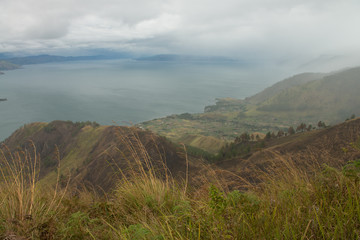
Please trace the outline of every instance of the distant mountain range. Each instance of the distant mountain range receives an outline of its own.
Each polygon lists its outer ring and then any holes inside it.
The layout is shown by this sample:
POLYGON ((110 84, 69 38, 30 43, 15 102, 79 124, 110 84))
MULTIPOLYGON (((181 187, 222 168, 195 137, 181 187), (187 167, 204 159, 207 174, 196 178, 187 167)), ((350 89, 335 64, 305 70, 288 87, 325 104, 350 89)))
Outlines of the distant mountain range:
POLYGON ((198 62, 196 61, 203 62, 228 62, 235 61, 234 59, 218 56, 203 56, 187 55, 167 54, 159 54, 161 55, 156 55, 145 57, 138 58, 135 60, 142 61, 167 61, 174 62, 172 61, 189 62, 198 62))
POLYGON ((39 64, 58 62, 81 61, 101 60, 114 59, 134 59, 138 61, 150 61, 189 62, 228 62, 235 61, 234 59, 218 56, 197 56, 187 55, 165 54, 149 56, 147 57, 135 58, 130 54, 124 53, 107 53, 103 55, 79 56, 66 56, 46 55, 48 54, 31 56, 15 57, 11 57, 10 55, 0 54, 0 70, 9 70, 18 68, 22 65, 39 64))
POLYGON ((80 61, 95 60, 116 59, 124 58, 127 56, 120 54, 115 54, 111 55, 107 55, 85 56, 67 56, 43 55, 31 56, 19 57, 15 57, 3 59, 7 62, 18 65, 40 64, 46 63, 59 62, 80 61))

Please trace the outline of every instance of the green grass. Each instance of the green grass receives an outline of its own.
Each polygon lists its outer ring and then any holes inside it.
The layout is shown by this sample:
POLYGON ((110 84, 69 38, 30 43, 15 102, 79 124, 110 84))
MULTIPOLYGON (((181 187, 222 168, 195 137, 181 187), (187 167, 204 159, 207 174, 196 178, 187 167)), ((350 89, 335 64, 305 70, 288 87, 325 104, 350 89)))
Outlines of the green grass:
MULTIPOLYGON (((91 150, 96 142, 99 138, 103 131, 104 126, 93 128, 89 126, 84 126, 86 127, 79 128, 79 133, 76 138, 74 144, 76 147, 71 150, 61 162, 60 171, 66 174, 76 169, 80 166, 86 161, 87 155, 91 150)), ((57 174, 54 170, 45 176, 45 178, 39 180, 45 184, 53 184, 56 182, 57 174)))
POLYGON ((127 151, 136 157, 128 174, 123 173, 123 178, 118 184, 114 191, 103 196, 84 190, 75 190, 54 188, 45 190, 37 183, 38 162, 36 152, 21 152, 13 154, 2 152, 1 162, 0 205, 0 238, 14 236, 32 239, 358 239, 360 232, 360 162, 356 161, 339 170, 325 166, 311 177, 298 169, 291 163, 286 164, 286 168, 278 170, 282 175, 265 175, 263 184, 251 187, 246 191, 229 191, 216 180, 210 179, 201 186, 190 186, 187 180, 175 181, 167 172, 166 168, 156 169, 137 136, 129 136, 137 141, 130 143, 129 139, 123 139, 124 143, 129 143, 127 151))

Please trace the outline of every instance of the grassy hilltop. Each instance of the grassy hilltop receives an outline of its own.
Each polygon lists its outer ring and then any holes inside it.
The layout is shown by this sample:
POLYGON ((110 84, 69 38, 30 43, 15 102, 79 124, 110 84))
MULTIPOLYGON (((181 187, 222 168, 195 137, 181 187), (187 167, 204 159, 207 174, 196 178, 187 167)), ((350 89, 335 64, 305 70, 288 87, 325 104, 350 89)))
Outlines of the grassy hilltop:
POLYGON ((228 141, 232 141, 243 132, 254 133, 264 133, 271 131, 287 130, 291 126, 295 127, 304 122, 315 127, 320 120, 330 124, 341 122, 353 114, 360 115, 360 96, 357 89, 360 89, 360 67, 340 71, 326 74, 318 73, 308 73, 297 75, 282 81, 249 98, 243 99, 219 99, 215 105, 205 107, 205 113, 172 115, 167 117, 142 123, 141 126, 177 142, 182 142, 212 152, 216 152, 228 141), (200 144, 205 142, 209 144, 200 144))
MULTIPOLYGON (((24 126, 6 140, 1 152, 0 191, 0 237, 4 239, 218 239, 222 238, 233 239, 314 239, 325 238, 354 239, 360 235, 359 215, 360 211, 359 176, 360 143, 359 139, 360 119, 354 119, 332 127, 295 134, 284 137, 258 141, 265 141, 261 148, 253 151, 245 157, 236 154, 230 158, 217 159, 215 163, 207 162, 190 153, 186 154, 181 146, 173 145, 151 133, 135 128, 100 126, 92 122, 76 123, 56 121, 51 123, 36 123, 24 126)), ((235 144, 233 148, 241 147, 235 144)))

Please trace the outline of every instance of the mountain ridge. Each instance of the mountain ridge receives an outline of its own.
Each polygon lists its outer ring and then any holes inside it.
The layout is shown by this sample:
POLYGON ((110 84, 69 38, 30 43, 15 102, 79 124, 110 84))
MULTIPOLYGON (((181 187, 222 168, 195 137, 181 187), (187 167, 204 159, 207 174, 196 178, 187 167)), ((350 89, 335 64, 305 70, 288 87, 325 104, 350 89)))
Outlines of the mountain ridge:
POLYGON ((64 174, 70 174, 73 185, 81 184, 99 191, 104 190, 109 192, 121 178, 118 169, 127 169, 134 160, 131 151, 139 151, 139 158, 145 158, 140 152, 145 151, 151 159, 155 159, 152 165, 157 168, 161 168, 164 163, 159 160, 166 159, 166 168, 171 172, 174 177, 183 177, 185 170, 185 161, 184 156, 180 154, 178 149, 170 142, 149 132, 133 127, 105 126, 99 126, 97 123, 87 122, 54 121, 49 123, 44 123, 38 122, 25 125, 16 131, 2 143, 11 151, 18 149, 26 149, 31 150, 34 146, 42 161, 42 168, 39 174, 41 181, 48 183, 54 183, 56 180, 56 172, 59 162, 61 163, 60 171, 64 174))
MULTIPOLYGON (((354 143, 360 143, 360 117, 328 128, 300 133, 270 140, 258 140, 259 143, 263 142, 263 146, 245 156, 234 156, 230 159, 219 158, 214 162, 208 162, 190 151, 184 151, 182 147, 177 146, 165 139, 147 131, 132 127, 102 126, 89 122, 82 122, 56 121, 49 123, 34 123, 24 126, 16 131, 3 143, 6 148, 1 151, 25 149, 37 152, 42 162, 42 168, 39 174, 41 183, 52 184, 56 182, 58 165, 62 174, 70 175, 72 186, 82 186, 99 191, 111 191, 122 177, 121 173, 127 176, 127 172, 136 159, 145 160, 146 156, 152 159, 150 164, 159 174, 164 173, 164 169, 175 178, 182 180, 188 177, 193 186, 200 186, 203 179, 199 179, 199 175, 211 178, 212 171, 219 172, 230 189, 244 189, 248 183, 257 184, 262 183, 262 176, 272 174, 277 177, 277 171, 271 172, 276 168, 281 169, 290 164, 300 170, 309 174, 322 168, 324 164, 336 168, 340 168, 349 162, 360 158, 360 151, 354 147, 354 143), (239 181, 239 177, 247 181, 239 181)), ((148 163, 142 162, 147 170, 148 163)))

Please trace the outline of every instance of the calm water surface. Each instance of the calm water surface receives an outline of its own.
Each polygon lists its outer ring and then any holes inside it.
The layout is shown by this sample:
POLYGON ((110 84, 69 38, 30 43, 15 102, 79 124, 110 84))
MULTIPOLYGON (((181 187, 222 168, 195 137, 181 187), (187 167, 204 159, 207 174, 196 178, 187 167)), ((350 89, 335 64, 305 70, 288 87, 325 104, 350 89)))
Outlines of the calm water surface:
POLYGON ((224 63, 193 63, 157 62, 147 62, 128 60, 112 60, 107 61, 72 62, 34 65, 28 65, 18 70, 6 71, 4 75, 0 75, 0 98, 8 98, 7 102, 0 102, 0 140, 4 140, 16 129, 27 123, 38 121, 48 122, 53 120, 92 121, 107 125, 115 122, 119 125, 130 123, 136 123, 172 114, 187 112, 191 113, 202 112, 205 106, 215 104, 215 98, 229 97, 243 98, 256 93, 288 75, 279 69, 259 67, 245 67, 238 62, 224 63))

